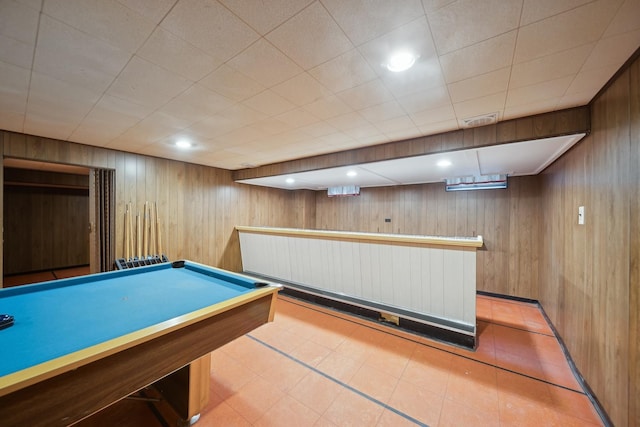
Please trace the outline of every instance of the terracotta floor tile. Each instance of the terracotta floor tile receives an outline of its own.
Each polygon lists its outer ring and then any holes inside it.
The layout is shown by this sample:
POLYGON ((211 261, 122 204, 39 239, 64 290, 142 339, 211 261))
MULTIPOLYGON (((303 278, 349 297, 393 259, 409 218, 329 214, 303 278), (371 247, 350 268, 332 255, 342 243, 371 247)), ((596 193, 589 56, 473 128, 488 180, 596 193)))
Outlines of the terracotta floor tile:
POLYGON ((337 425, 328 419, 324 417, 321 417, 314 425, 314 427, 337 427, 337 425))
POLYGON ((443 406, 442 411, 438 425, 440 427, 458 427, 462 426, 469 427, 499 427, 500 423, 497 415, 497 411, 484 411, 477 408, 465 405, 451 400, 445 399, 443 406))
POLYGON ((378 422, 377 427, 415 427, 417 423, 392 411, 385 408, 378 422))
POLYGON ((340 381, 347 383, 362 365, 362 362, 358 362, 348 357, 338 353, 332 352, 323 361, 318 364, 317 369, 326 374, 340 381))
POLYGON ((291 356, 311 366, 316 366, 333 351, 326 347, 311 341, 306 341, 304 344, 299 346, 294 350, 290 354, 291 356))
POLYGON ((357 390, 383 403, 387 403, 397 384, 399 379, 365 363, 359 369, 349 381, 348 384, 357 390))
POLYGON ((545 375, 539 358, 534 352, 526 355, 508 353, 501 350, 496 350, 495 361, 495 365, 508 370, 520 373, 540 379, 544 379, 545 375))
POLYGON ((442 410, 443 396, 432 392, 401 379, 396 388, 389 401, 389 405, 399 411, 421 422, 431 426, 436 426, 442 410))
POLYGON ((226 353, 230 357, 236 360, 247 356, 248 355, 253 355, 259 352, 263 351, 263 346, 259 343, 245 335, 238 338, 229 343, 217 350, 226 353))
POLYGON ((371 343, 358 339, 352 336, 344 340, 340 345, 336 347, 334 351, 339 354, 349 357, 357 362, 362 363, 370 357, 370 355, 377 349, 371 343))
POLYGON ((311 372, 302 379, 294 388, 290 390, 288 394, 318 413, 322 415, 333 402, 338 394, 344 390, 343 386, 315 372, 311 372))
POLYGON ((551 398, 551 407, 556 411, 569 416, 581 419, 590 423, 597 423, 601 421, 599 417, 588 397, 582 393, 566 390, 556 386, 548 385, 549 391, 551 398))
POLYGON ((266 411, 270 409, 277 401, 284 397, 285 393, 275 389, 271 383, 260 378, 256 378, 244 386, 238 391, 226 399, 224 403, 226 403, 250 422, 253 423, 262 417, 266 411))
POLYGON ((290 396, 285 396, 269 409, 254 425, 258 427, 280 427, 284 426, 311 427, 318 421, 320 415, 290 396))
POLYGON ((375 426, 383 412, 383 407, 351 391, 344 389, 322 416, 326 418, 337 426, 375 426))
POLYGON ((583 391, 567 362, 564 367, 553 364, 547 364, 542 361, 541 365, 543 373, 543 379, 551 383, 578 391, 583 391))
POLYGON ((386 349, 380 349, 376 351, 373 351, 365 361, 366 364, 392 376, 397 379, 401 377, 408 363, 410 356, 405 355, 386 349))
POLYGON ((448 380, 445 398, 466 406, 475 408, 481 411, 497 413, 498 407, 497 378, 497 368, 476 361, 464 360, 454 361, 448 380))
POLYGON ((216 427, 220 426, 231 427, 250 427, 251 423, 229 405, 225 403, 221 403, 207 411, 202 413, 200 419, 197 423, 197 427, 216 427))
POLYGON ((296 385, 302 378, 308 374, 309 369, 298 363, 287 358, 283 358, 283 361, 262 372, 258 375, 268 381, 274 386, 283 392, 287 392, 296 386, 296 385))
POLYGON ((256 378, 256 374, 228 356, 225 353, 216 351, 212 353, 211 370, 211 376, 210 389, 225 399, 233 394, 250 381, 256 378))

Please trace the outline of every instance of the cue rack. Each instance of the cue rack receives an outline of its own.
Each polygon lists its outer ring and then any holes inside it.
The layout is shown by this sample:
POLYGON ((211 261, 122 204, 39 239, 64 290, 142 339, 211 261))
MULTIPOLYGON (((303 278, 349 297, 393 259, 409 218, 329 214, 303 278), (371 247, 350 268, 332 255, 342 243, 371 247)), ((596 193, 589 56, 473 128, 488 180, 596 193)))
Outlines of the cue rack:
POLYGON ((170 261, 162 252, 161 225, 159 218, 157 203, 153 202, 145 202, 142 216, 139 210, 136 216, 135 227, 133 221, 133 211, 132 204, 130 201, 126 206, 124 228, 124 258, 120 258, 115 261, 118 270, 163 263, 170 261))

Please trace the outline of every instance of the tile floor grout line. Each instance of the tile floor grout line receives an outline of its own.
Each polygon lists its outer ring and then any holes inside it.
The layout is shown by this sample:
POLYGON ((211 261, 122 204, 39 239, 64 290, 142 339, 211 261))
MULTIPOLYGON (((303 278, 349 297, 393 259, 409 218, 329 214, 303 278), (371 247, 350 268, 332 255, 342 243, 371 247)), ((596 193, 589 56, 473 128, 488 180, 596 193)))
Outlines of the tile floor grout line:
POLYGON ((520 331, 539 335, 556 338, 555 335, 536 331, 533 331, 517 327, 502 323, 500 323, 490 320, 485 319, 487 318, 477 318, 483 320, 479 320, 485 323, 491 324, 520 331))
POLYGON ((390 332, 381 330, 368 325, 361 324, 352 320, 345 319, 339 316, 309 307, 303 305, 297 304, 293 301, 287 300, 289 303, 324 314, 352 323, 390 335, 392 335, 408 341, 428 347, 456 356, 480 363, 500 370, 518 375, 541 382, 556 387, 577 393, 586 396, 587 394, 584 390, 580 391, 569 387, 558 384, 539 378, 535 377, 487 362, 483 361, 448 350, 443 349, 433 345, 394 334, 390 332))
POLYGON ((277 348, 249 334, 246 334, 247 337, 268 348, 280 354, 314 372, 345 388, 390 411, 421 427, 429 427, 427 424, 423 423, 407 414, 406 414, 387 404, 339 380, 300 360, 277 348))

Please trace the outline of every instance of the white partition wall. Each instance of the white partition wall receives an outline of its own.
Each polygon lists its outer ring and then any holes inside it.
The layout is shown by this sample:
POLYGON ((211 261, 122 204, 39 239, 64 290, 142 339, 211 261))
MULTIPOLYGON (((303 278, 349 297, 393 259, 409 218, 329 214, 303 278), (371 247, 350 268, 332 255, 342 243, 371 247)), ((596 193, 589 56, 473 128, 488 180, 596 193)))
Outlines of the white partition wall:
POLYGON ((429 323, 458 332, 475 336, 476 249, 482 246, 482 238, 441 238, 437 237, 336 232, 329 231, 252 227, 236 227, 239 232, 243 269, 246 273, 264 276, 331 298, 342 298, 346 301, 369 307, 421 322, 429 323))

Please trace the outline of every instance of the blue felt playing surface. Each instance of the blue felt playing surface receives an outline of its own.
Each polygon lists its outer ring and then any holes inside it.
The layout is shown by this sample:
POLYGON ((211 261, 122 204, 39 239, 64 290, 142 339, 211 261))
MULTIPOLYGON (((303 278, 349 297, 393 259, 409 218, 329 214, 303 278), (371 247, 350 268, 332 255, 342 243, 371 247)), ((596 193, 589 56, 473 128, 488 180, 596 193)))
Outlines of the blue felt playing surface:
POLYGON ((0 331, 0 377, 124 335, 229 299, 252 290, 253 284, 245 279, 232 276, 224 280, 225 274, 199 266, 183 268, 172 268, 168 264, 134 269, 20 287, 0 290, 0 312, 14 315, 15 325, 0 331))

